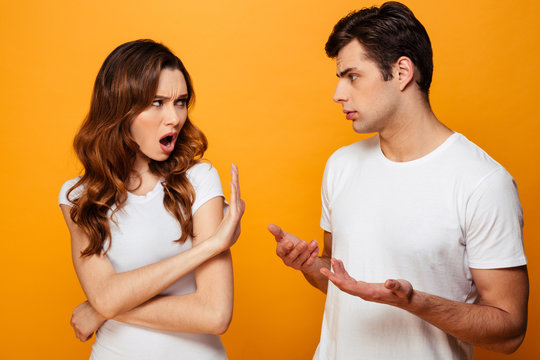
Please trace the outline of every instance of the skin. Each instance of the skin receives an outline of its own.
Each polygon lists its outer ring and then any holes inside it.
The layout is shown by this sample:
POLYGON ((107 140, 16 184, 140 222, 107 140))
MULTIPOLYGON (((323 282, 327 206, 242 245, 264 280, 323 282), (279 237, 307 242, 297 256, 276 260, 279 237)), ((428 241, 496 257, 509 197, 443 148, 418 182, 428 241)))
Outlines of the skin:
MULTIPOLYGON (((162 261, 123 273, 116 273, 107 257, 102 254, 82 258, 79 253, 88 245, 88 236, 70 219, 70 206, 60 205, 71 236, 73 262, 79 280, 88 300, 76 307, 72 315, 71 323, 77 337, 82 341, 90 339, 95 331, 109 318, 128 323, 166 331, 220 334, 226 332, 232 316, 233 298, 233 281, 231 255, 229 249, 240 236, 240 221, 245 208, 240 192, 237 166, 231 165, 231 194, 229 210, 223 218, 223 199, 219 197, 210 200, 199 208, 193 218, 194 235, 192 248, 162 261), (174 296, 158 296, 162 291, 191 271, 195 271, 197 290, 193 293, 174 296)), ((159 179, 148 171, 149 159, 163 161, 169 156, 159 145, 159 137, 171 131, 179 132, 188 114, 182 99, 187 93, 184 78, 180 71, 164 69, 161 74, 156 97, 156 101, 133 121, 131 131, 140 148, 133 170, 135 178, 128 186, 136 194, 142 195, 151 190, 159 179)))
MULTIPOLYGON (((150 106, 139 114, 134 118, 130 127, 130 132, 133 138, 140 147, 140 155, 159 161, 164 161, 169 157, 169 153, 162 150, 159 141, 161 137, 169 133, 178 133, 184 124, 187 118, 187 107, 186 100, 188 96, 187 86, 183 75, 180 70, 165 69, 161 70, 158 86, 154 100, 150 106)), ((146 166, 147 161, 143 161, 134 168, 140 170, 146 166)))
MULTIPOLYGON (((274 235, 276 242, 276 252, 286 265, 301 271, 312 285, 326 293, 329 280, 341 290, 365 300, 394 306, 410 312, 460 340, 491 350, 504 353, 513 353, 522 342, 526 331, 529 288, 527 268, 523 266, 503 269, 470 269, 474 282, 478 289, 479 301, 473 305, 449 300, 414 289, 409 281, 402 279, 389 279, 382 284, 368 283, 352 278, 347 272, 343 263, 339 260, 332 258, 332 234, 325 231, 322 255, 318 257, 318 248, 314 242, 308 243, 291 234, 284 232, 276 225, 271 225, 267 228, 274 235)), ((341 49, 336 59, 338 82, 333 99, 342 106, 355 131, 359 133, 378 132, 382 151, 392 161, 409 161, 422 157, 435 149, 451 135, 452 131, 438 121, 433 113, 425 96, 415 83, 419 75, 410 59, 406 57, 399 58, 393 66, 392 79, 384 81, 376 64, 367 57, 364 47, 355 39, 341 49)))
POLYGON ((130 130, 132 136, 139 146, 139 151, 133 169, 134 176, 130 178, 132 182, 127 186, 135 195, 143 195, 153 189, 159 178, 149 172, 148 164, 149 159, 164 161, 169 157, 170 153, 163 151, 159 141, 163 136, 172 133, 178 135, 187 118, 187 106, 186 101, 188 93, 186 83, 183 75, 180 71, 165 68, 161 72, 155 97, 151 105, 133 119, 130 130), (143 178, 139 182, 139 176, 143 178))

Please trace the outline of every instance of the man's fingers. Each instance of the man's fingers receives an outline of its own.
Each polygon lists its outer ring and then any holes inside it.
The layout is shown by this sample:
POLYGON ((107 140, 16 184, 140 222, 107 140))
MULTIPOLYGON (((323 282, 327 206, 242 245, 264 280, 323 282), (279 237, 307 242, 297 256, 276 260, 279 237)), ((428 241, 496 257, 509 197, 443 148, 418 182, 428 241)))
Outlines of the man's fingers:
POLYGON ((316 254, 318 254, 318 250, 317 243, 313 240, 310 244, 306 244, 305 242, 298 243, 301 244, 303 243, 307 245, 301 247, 301 249, 299 249, 299 254, 296 259, 293 263, 293 267, 301 269, 302 267, 306 266, 306 262, 310 259, 311 259, 312 255, 316 248, 316 254))
POLYGON ((295 245, 289 241, 284 242, 280 242, 276 248, 276 252, 281 258, 286 265, 300 270, 305 262, 309 259, 311 255, 311 251, 309 250, 309 246, 306 242, 302 241, 299 242, 295 245))
POLYGON ((288 258, 286 259, 288 264, 292 265, 307 248, 307 244, 303 241, 301 241, 295 245, 286 257, 288 258))
POLYGON ((276 253, 279 257, 283 258, 284 257, 288 254, 290 253, 294 246, 291 242, 279 242, 276 248, 276 253))
POLYGON ((331 269, 325 268, 327 267, 322 267, 320 270, 321 274, 322 274, 330 280, 334 282, 335 279, 337 279, 336 266, 336 260, 335 258, 331 258, 331 269))
POLYGON ((412 292, 412 286, 408 282, 404 280, 399 280, 389 279, 384 283, 384 287, 389 290, 395 295, 402 298, 409 298, 412 292))
POLYGON ((268 230, 275 236, 276 240, 277 241, 281 241, 285 235, 285 234, 279 226, 274 224, 270 224, 269 226, 268 224, 268 230))
POLYGON ((314 242, 315 244, 315 245, 311 251, 311 253, 308 259, 304 262, 303 266, 304 266, 308 267, 312 265, 317 257, 318 257, 319 249, 318 245, 316 241, 312 241, 312 243, 310 243, 309 249, 311 249, 314 242))
POLYGON ((324 276, 330 280, 331 275, 332 277, 332 273, 328 268, 324 267, 321 267, 320 269, 320 273, 324 276))
POLYGON ((337 275, 328 269, 326 268, 321 268, 320 271, 324 276, 328 278, 328 280, 332 282, 335 286, 339 288, 340 290, 345 291, 345 287, 346 283, 345 279, 342 277, 337 275))
POLYGON ((345 269, 342 261, 334 258, 331 259, 332 268, 335 274, 339 276, 342 276, 346 278, 350 277, 348 275, 348 274, 345 269))
POLYGON ((401 284, 398 280, 390 279, 388 279, 384 284, 385 288, 397 294, 403 293, 404 295, 406 291, 407 291, 401 284))
POLYGON ((324 267, 320 269, 321 274, 323 275, 330 281, 338 288, 343 291, 355 296, 360 296, 356 291, 355 286, 356 288, 357 283, 354 279, 350 278, 346 278, 342 275, 339 275, 324 267))
POLYGON ((309 243, 308 248, 310 252, 313 252, 315 249, 318 250, 318 242, 315 240, 313 240, 309 243))
POLYGON ((322 267, 319 272, 341 290, 355 296, 358 296, 365 300, 386 303, 390 303, 398 301, 402 302, 404 298, 410 300, 413 290, 412 285, 406 280, 402 280, 389 279, 383 284, 367 283, 356 280, 349 275, 345 269, 342 261, 331 258, 332 270, 322 267))
POLYGON ((332 270, 325 270, 324 273, 322 268, 320 273, 322 273, 339 288, 342 290, 350 293, 351 289, 351 286, 356 285, 357 281, 349 275, 345 269, 342 261, 334 258, 331 259, 332 270))
POLYGON ((391 279, 387 279, 384 285, 387 289, 394 291, 399 289, 399 283, 396 281, 391 279))

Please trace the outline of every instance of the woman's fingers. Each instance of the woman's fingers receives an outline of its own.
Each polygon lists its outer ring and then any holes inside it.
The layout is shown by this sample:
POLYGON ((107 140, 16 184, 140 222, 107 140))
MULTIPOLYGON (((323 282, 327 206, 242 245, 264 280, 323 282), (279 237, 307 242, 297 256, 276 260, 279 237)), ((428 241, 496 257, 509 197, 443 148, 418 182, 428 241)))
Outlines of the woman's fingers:
POLYGON ((230 182, 231 188, 230 200, 231 206, 232 208, 237 209, 238 207, 238 200, 239 196, 238 191, 238 170, 236 166, 237 165, 231 164, 231 184, 230 182))
POLYGON ((234 183, 236 187, 236 191, 237 199, 238 201, 241 197, 239 182, 239 173, 238 168, 236 164, 232 164, 233 176, 233 183, 234 183))
POLYGON ((230 203, 231 207, 240 218, 243 213, 244 206, 244 202, 242 201, 241 196, 239 181, 239 173, 238 168, 235 164, 231 164, 231 188, 230 203))
POLYGON ((237 193, 235 181, 235 175, 234 164, 231 164, 231 168, 230 173, 231 173, 230 192, 230 205, 231 209, 236 207, 237 198, 237 193))
POLYGON ((240 235, 240 222, 244 212, 245 205, 243 201, 240 197, 239 179, 238 174, 238 169, 236 165, 231 164, 231 180, 230 185, 231 189, 230 198, 230 205, 228 210, 221 223, 217 233, 216 232, 218 242, 220 243, 219 247, 222 251, 234 244, 240 235))

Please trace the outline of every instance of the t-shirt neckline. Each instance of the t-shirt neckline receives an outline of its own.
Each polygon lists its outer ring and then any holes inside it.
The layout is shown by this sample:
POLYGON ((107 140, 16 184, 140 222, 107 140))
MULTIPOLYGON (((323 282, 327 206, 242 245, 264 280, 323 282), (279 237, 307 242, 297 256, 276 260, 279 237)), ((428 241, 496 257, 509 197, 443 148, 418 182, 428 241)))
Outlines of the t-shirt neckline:
POLYGON ((149 200, 155 197, 163 189, 162 184, 163 179, 158 179, 153 189, 143 195, 138 195, 131 192, 128 192, 128 199, 138 202, 144 202, 149 200))
POLYGON ((432 151, 425 155, 419 158, 413 160, 402 162, 393 161, 387 158, 384 154, 381 148, 380 143, 380 139, 378 136, 377 153, 378 155, 383 161, 391 166, 403 167, 410 166, 422 163, 434 157, 443 151, 447 148, 458 139, 462 135, 454 131, 445 141, 432 151))

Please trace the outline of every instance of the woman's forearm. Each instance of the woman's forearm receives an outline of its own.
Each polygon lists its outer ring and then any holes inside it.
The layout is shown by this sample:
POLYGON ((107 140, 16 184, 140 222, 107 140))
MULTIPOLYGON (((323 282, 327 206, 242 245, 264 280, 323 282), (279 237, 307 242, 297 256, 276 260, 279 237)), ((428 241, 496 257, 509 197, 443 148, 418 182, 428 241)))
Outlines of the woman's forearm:
POLYGON ((226 251, 205 263, 196 269, 197 291, 184 295, 158 296, 135 308, 114 318, 116 320, 136 325, 143 326, 159 330, 180 332, 222 334, 226 331, 232 318, 233 302, 233 284, 232 263, 230 251, 226 251))
POLYGON ((210 242, 203 242, 189 250, 159 262, 126 272, 120 273, 111 272, 106 276, 102 276, 99 282, 95 280, 92 285, 84 287, 90 304, 107 319, 113 318, 132 309, 156 296, 180 278, 184 276, 217 254, 217 250, 212 247, 210 242))
POLYGON ((227 329, 231 319, 232 312, 222 311, 219 307, 211 306, 205 298, 195 292, 190 294, 183 295, 163 296, 158 296, 135 308, 114 318, 114 320, 158 330, 166 331, 192 333, 223 334, 227 329))

